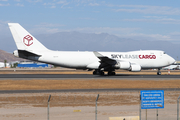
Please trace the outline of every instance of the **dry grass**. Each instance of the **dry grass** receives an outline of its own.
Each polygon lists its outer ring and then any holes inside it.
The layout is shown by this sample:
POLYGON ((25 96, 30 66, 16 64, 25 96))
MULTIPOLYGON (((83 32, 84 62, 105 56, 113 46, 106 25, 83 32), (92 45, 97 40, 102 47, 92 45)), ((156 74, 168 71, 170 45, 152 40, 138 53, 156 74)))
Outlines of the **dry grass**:
MULTIPOLYGON (((79 94, 75 93, 63 94, 52 94, 51 101, 51 107, 58 106, 94 106, 97 95, 97 93, 83 93, 79 94)), ((139 96, 138 92, 128 93, 130 92, 119 93, 115 93, 109 92, 111 93, 99 93, 100 95, 98 102, 99 102, 98 104, 102 106, 113 105, 131 105, 138 104, 139 100, 139 96)), ((11 104, 26 104, 37 107, 46 107, 47 105, 48 95, 46 94, 45 94, 38 95, 30 95, 20 96, 16 97, 11 95, 0 97, 0 101, 1 103, 0 107, 3 107, 4 105, 11 104)))
POLYGON ((0 90, 31 90, 50 89, 92 89, 117 88, 180 88, 180 79, 178 80, 113 80, 103 79, 97 80, 88 79, 84 80, 1 80, 0 83, 0 90))
MULTIPOLYGON (((94 106, 97 95, 98 94, 100 95, 98 101, 98 105, 103 106, 108 106, 127 105, 135 105, 139 104, 139 97, 140 93, 136 91, 135 92, 131 91, 133 92, 101 92, 75 93, 36 93, 16 94, 4 94, 6 95, 1 94, 0 97, 0 108, 14 107, 15 108, 20 105, 23 106, 45 107, 47 107, 47 102, 49 94, 51 94, 51 107, 55 107, 62 106, 60 107, 71 106, 94 106)), ((165 100, 165 104, 175 104, 177 103, 177 99, 180 93, 179 91, 165 91, 165 97, 164 95, 165 100)))

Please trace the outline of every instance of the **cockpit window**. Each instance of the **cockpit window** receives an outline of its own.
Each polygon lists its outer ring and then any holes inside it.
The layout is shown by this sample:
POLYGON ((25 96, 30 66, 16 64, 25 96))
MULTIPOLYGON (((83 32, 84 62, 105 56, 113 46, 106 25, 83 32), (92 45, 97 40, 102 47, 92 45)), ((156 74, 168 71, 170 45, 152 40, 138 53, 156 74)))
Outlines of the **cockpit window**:
POLYGON ((166 52, 162 53, 165 54, 166 54, 166 52))

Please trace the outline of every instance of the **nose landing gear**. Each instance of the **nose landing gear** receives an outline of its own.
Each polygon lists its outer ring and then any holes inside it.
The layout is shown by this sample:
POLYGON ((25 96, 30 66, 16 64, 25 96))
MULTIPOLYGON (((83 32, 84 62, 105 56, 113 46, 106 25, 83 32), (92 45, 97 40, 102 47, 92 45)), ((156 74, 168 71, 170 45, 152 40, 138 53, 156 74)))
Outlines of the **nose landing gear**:
POLYGON ((161 75, 161 73, 160 69, 158 69, 157 74, 157 75, 161 75))

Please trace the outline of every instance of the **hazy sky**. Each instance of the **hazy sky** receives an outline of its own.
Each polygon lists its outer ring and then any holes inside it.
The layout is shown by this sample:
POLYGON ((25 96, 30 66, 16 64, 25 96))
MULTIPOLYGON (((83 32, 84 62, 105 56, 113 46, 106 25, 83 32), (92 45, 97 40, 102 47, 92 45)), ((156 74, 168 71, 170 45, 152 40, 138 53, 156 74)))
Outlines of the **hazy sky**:
POLYGON ((131 38, 135 40, 166 40, 174 42, 179 42, 180 34, 180 0, 0 0, 0 38, 8 36, 11 36, 9 29, 7 25, 8 22, 15 22, 19 23, 26 29, 32 33, 32 34, 53 33, 64 31, 76 31, 90 33, 107 33, 119 36, 125 38, 131 38))

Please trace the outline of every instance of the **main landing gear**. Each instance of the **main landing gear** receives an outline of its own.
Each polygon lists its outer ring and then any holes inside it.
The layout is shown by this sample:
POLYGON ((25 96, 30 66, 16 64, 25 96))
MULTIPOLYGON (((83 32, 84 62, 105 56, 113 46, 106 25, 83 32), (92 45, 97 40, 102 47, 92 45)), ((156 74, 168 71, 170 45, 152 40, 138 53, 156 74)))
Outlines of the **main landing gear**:
POLYGON ((157 74, 157 75, 161 75, 161 73, 160 69, 158 69, 157 74))
MULTIPOLYGON (((104 75, 104 72, 100 70, 95 70, 93 73, 93 75, 104 75)), ((111 75, 115 75, 117 74, 113 71, 108 71, 108 75, 110 76, 111 75)))
POLYGON ((93 73, 93 75, 104 75, 104 72, 100 70, 95 70, 93 73))
POLYGON ((116 75, 116 73, 112 71, 108 71, 108 75, 116 75))

